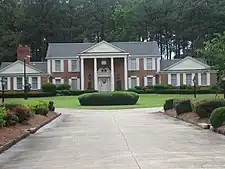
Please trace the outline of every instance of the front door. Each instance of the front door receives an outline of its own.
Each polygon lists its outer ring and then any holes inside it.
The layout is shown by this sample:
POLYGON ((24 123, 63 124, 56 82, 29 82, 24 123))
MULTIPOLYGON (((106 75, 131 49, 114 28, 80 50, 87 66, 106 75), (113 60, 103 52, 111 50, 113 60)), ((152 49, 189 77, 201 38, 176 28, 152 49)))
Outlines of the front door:
POLYGON ((110 89, 110 78, 108 77, 99 77, 98 82, 98 90, 101 92, 105 92, 110 91, 111 87, 110 89))

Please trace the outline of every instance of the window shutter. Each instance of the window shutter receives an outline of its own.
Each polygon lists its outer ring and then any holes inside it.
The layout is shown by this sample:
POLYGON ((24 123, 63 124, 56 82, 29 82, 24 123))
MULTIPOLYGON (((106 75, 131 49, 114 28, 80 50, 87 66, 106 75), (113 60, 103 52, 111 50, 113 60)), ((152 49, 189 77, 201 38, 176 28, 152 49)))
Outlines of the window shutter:
POLYGON ((131 70, 131 59, 129 57, 128 62, 128 70, 131 70))
POLYGON ((157 78, 153 77, 153 85, 157 84, 156 83, 156 79, 157 78))
POLYGON ((80 90, 80 80, 81 79, 77 78, 77 89, 80 90))
POLYGON ((186 85, 186 73, 183 73, 183 85, 186 85))
POLYGON ((171 85, 171 74, 168 74, 168 84, 171 85))
POLYGON ((209 86, 211 82, 210 81, 210 73, 207 73, 207 85, 209 86))
POLYGON ((160 58, 157 58, 157 72, 161 71, 160 70, 160 58))
POLYGON ((177 86, 180 86, 180 73, 177 73, 177 86))
POLYGON ((77 72, 80 72, 80 62, 81 61, 77 60, 77 72))
POLYGON ((143 61, 144 63, 143 62, 144 65, 144 70, 147 70, 147 59, 145 57, 143 61))
POLYGON ((128 81, 128 88, 131 88, 131 78, 129 76, 128 81))
POLYGON ((11 90, 11 77, 8 77, 7 80, 7 90, 11 90))
POLYGON ((64 60, 61 60, 60 64, 61 68, 61 72, 64 72, 64 60))
POLYGON ((72 72, 72 64, 71 60, 68 60, 68 72, 72 72))
POLYGON ((52 60, 52 72, 56 72, 55 69, 55 60, 52 60))
POLYGON ((136 82, 137 86, 140 86, 140 78, 138 77, 136 77, 137 83, 136 82))
POLYGON ((156 70, 156 58, 153 57, 152 60, 152 70, 156 70))
POLYGON ((201 73, 198 73, 198 85, 201 86, 201 73))
POLYGON ((149 85, 147 83, 147 77, 144 77, 144 86, 145 86, 149 85))
POLYGON ((41 77, 39 75, 37 78, 37 88, 40 89, 41 89, 41 77))
POLYGON ((136 58, 136 70, 139 70, 139 58, 136 58))
POLYGON ((61 79, 61 84, 64 84, 64 79, 61 79))

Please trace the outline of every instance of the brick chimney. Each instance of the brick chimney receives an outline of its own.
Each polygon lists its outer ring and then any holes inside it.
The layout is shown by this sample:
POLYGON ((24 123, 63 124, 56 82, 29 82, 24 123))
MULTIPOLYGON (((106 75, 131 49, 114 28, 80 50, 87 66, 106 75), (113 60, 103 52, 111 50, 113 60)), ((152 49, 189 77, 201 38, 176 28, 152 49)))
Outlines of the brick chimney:
POLYGON ((17 51, 17 60, 25 61, 24 60, 25 57, 26 59, 26 63, 29 64, 30 64, 30 47, 28 45, 24 45, 24 46, 20 44, 19 46, 18 44, 17 51))

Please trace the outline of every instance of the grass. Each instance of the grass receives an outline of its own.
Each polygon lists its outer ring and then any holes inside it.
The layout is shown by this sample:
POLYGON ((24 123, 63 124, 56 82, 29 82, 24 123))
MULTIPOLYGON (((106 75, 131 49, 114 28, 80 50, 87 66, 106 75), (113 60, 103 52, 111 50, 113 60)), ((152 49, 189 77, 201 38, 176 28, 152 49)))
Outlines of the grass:
MULTIPOLYGON (((193 98, 193 95, 171 95, 165 94, 167 95, 161 94, 143 94, 142 96, 141 94, 138 103, 135 105, 115 106, 80 106, 79 104, 78 97, 76 96, 58 96, 54 97, 38 98, 29 98, 28 100, 20 99, 6 99, 6 102, 19 102, 17 101, 27 104, 33 100, 35 100, 54 101, 56 108, 68 108, 87 109, 120 109, 137 108, 141 108, 158 107, 162 107, 165 101, 166 100, 172 98, 193 98)), ((200 99, 208 99, 212 98, 213 99, 215 98, 215 94, 203 94, 201 95, 197 95, 197 98, 200 99)), ((222 97, 221 94, 220 97, 222 97)))

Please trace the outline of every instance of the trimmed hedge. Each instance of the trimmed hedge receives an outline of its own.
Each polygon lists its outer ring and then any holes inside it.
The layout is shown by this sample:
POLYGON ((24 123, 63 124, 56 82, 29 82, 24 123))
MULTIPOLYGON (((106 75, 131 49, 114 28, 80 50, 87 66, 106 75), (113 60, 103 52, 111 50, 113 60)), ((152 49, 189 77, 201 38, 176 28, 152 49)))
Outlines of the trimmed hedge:
POLYGON ((215 128, 217 128, 225 124, 225 107, 218 107, 220 108, 216 108, 215 111, 214 109, 210 117, 210 121, 212 126, 215 128))
POLYGON ((176 100, 174 103, 175 108, 177 115, 184 114, 185 113, 192 112, 192 108, 191 101, 189 100, 176 100))
POLYGON ((60 90, 56 92, 58 94, 56 95, 65 96, 77 96, 87 93, 95 93, 99 91, 93 90, 60 90))
POLYGON ((80 105, 85 106, 95 106, 112 105, 135 105, 137 102, 139 98, 139 95, 133 92, 110 92, 108 93, 92 93, 84 94, 78 97, 78 99, 80 103, 80 105))
POLYGON ((56 85, 56 90, 70 90, 71 87, 72 86, 66 83, 64 84, 62 84, 56 85))
POLYGON ((167 101, 166 99, 164 106, 163 106, 165 111, 168 110, 175 108, 174 107, 174 100, 176 99, 168 99, 167 101))
POLYGON ((42 85, 42 89, 44 92, 55 93, 56 91, 56 85, 52 83, 46 83, 42 85))
MULTIPOLYGON (((42 92, 36 91, 38 92, 30 92, 28 93, 28 97, 48 97, 57 95, 55 93, 47 92, 42 92)), ((22 92, 18 92, 16 91, 14 92, 5 92, 5 98, 23 98, 24 96, 24 92, 20 91, 22 92)), ((2 95, 0 95, 0 98, 2 98, 2 95)))
POLYGON ((210 118, 211 115, 213 111, 217 108, 225 106, 225 100, 221 99, 222 100, 217 99, 219 100, 202 100, 196 103, 195 108, 196 113, 198 114, 200 118, 210 118))

